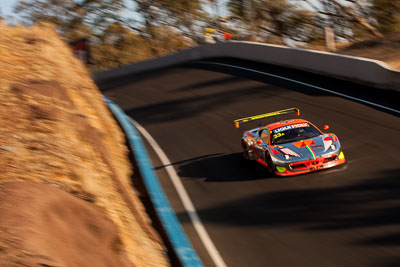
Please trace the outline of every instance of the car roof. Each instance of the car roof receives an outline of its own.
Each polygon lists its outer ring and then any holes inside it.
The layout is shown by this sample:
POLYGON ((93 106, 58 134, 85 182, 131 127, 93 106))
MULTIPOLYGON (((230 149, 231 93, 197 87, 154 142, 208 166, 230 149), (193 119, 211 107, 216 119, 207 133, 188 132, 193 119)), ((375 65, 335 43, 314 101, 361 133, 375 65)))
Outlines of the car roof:
POLYGON ((306 120, 302 119, 288 119, 290 120, 285 120, 277 122, 272 123, 265 126, 263 126, 269 128, 269 130, 273 130, 277 128, 293 124, 300 123, 310 123, 306 120))

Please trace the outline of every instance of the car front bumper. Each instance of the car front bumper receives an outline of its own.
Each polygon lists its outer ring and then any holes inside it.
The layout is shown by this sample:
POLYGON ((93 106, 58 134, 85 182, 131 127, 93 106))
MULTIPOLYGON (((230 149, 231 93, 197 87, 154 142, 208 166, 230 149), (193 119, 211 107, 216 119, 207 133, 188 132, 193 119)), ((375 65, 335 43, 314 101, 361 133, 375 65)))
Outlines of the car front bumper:
POLYGON ((316 171, 334 167, 345 163, 346 161, 345 157, 342 151, 338 153, 336 153, 320 157, 314 160, 309 160, 293 162, 289 162, 281 163, 274 162, 275 166, 274 167, 274 173, 279 176, 290 176, 302 174, 316 171))

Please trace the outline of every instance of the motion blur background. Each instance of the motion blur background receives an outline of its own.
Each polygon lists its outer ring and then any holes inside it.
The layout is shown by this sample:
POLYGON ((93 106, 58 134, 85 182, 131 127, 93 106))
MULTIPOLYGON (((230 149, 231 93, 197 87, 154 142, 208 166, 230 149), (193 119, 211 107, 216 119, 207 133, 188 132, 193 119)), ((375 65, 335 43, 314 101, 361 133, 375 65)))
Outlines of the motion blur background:
POLYGON ((400 1, 396 0, 20 0, 1 0, 0 5, 2 18, 9 24, 21 23, 27 25, 48 21, 56 25, 58 33, 76 50, 84 50, 85 55, 77 55, 88 64, 90 71, 98 71, 167 54, 206 42, 226 41, 226 32, 234 40, 253 41, 301 48, 322 50, 372 58, 385 61, 395 68, 400 68, 399 60, 400 56, 400 1))
MULTIPOLYGON (((110 266, 173 266, 162 236, 155 229, 142 202, 145 193, 136 194, 131 186, 141 189, 138 171, 129 162, 123 134, 104 104, 103 97, 85 69, 96 72, 169 54, 205 43, 249 41, 358 56, 381 60, 396 70, 400 70, 400 0, 0 0, 0 193, 0 266, 64 266, 63 262, 75 262, 77 266, 99 266, 111 262, 110 266), (60 193, 59 188, 75 197, 60 193), (80 64, 71 52, 85 64, 80 64)), ((362 85, 255 62, 222 58, 215 62, 195 62, 133 76, 97 83, 101 91, 147 129, 168 154, 191 197, 207 230, 229 266, 292 266, 400 266, 399 249, 399 127, 398 118, 373 107, 303 86, 295 86, 276 78, 224 68, 227 63, 240 68, 248 67, 299 79, 316 85, 398 110, 398 91, 385 91, 362 85), (298 106, 306 118, 321 125, 329 121, 344 146, 349 168, 316 173, 294 179, 266 179, 265 167, 243 164, 238 141, 242 133, 233 129, 233 119, 298 106), (219 134, 210 138, 218 129, 219 134)), ((156 161, 156 170, 171 201, 183 227, 206 266, 212 266, 210 257, 201 244, 167 178, 163 163, 156 161)), ((362 74, 373 76, 367 69, 359 69, 362 74)), ((342 68, 341 64, 332 64, 334 68, 342 68)), ((324 61, 322 66, 333 67, 324 61)))

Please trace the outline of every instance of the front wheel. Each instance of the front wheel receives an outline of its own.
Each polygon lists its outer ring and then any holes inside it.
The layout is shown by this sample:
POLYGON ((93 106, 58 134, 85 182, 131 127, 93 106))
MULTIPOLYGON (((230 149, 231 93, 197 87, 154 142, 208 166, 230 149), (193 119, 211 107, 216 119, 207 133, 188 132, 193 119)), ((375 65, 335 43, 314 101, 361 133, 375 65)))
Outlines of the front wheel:
POLYGON ((269 173, 272 174, 274 174, 274 170, 275 168, 271 158, 268 152, 265 156, 266 162, 268 166, 267 168, 269 173))

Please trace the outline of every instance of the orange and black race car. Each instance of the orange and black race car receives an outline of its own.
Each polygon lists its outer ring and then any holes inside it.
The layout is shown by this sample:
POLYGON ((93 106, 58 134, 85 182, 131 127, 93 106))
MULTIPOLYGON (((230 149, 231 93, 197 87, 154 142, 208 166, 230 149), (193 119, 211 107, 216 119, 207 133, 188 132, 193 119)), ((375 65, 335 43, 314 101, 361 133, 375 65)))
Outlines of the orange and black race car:
MULTIPOLYGON (((332 133, 324 133, 311 123, 303 119, 290 119, 272 123, 265 126, 258 127, 244 132, 241 142, 245 158, 250 160, 254 160, 266 166, 271 173, 281 176, 287 176, 301 174, 333 167, 342 164, 346 162, 338 137, 332 133)), ((283 110, 240 119, 233 121, 237 129, 241 124, 280 115, 295 113, 299 116, 300 112, 298 108, 292 108, 283 110)), ((329 126, 325 125, 323 129, 327 130, 329 126)))

